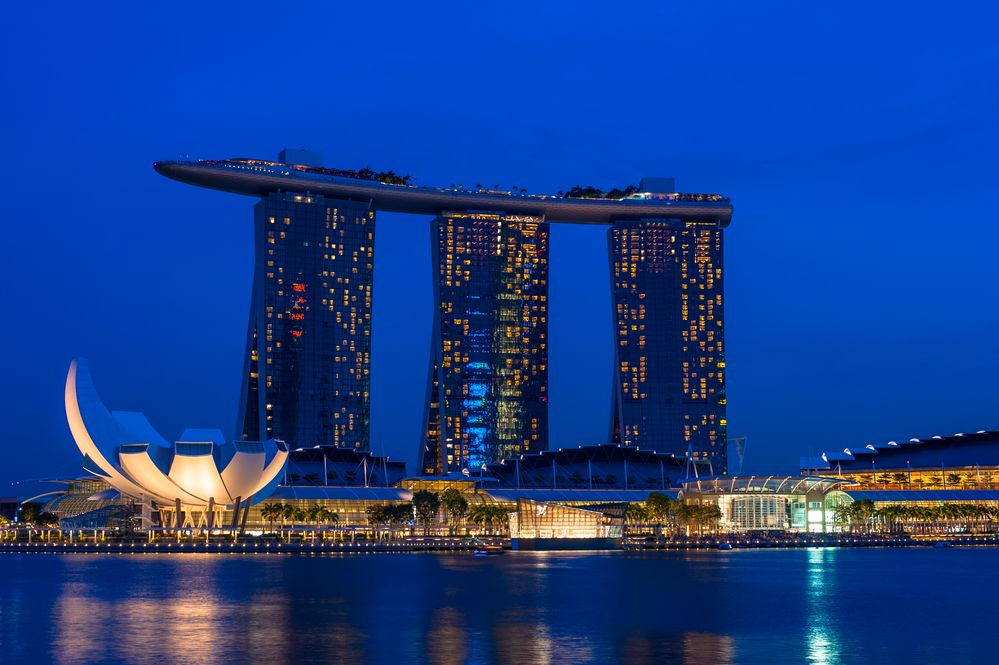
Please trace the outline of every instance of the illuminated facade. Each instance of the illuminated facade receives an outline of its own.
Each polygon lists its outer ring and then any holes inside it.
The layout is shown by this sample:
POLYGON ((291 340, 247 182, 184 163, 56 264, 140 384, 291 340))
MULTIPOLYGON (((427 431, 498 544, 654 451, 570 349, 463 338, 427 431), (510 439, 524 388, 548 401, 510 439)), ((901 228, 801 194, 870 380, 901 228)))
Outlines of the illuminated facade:
POLYGON ((541 218, 478 213, 454 213, 441 215, 431 223, 435 273, 434 285, 436 309, 421 453, 422 473, 439 474, 468 468, 475 469, 503 458, 547 448, 548 422, 548 226, 541 218))
POLYGON ((813 476, 731 476, 681 480, 683 495, 689 502, 718 505, 721 517, 719 525, 723 531, 778 531, 825 532, 837 530, 833 519, 837 505, 851 500, 839 490, 848 484, 839 479, 813 476))
POLYGON ((547 449, 548 275, 548 223, 608 225, 616 328, 612 442, 692 458, 716 473, 727 472, 722 299, 722 229, 729 225, 733 211, 730 199, 718 194, 679 193, 670 178, 644 178, 638 186, 591 195, 535 194, 512 190, 418 185, 394 173, 322 167, 319 154, 285 150, 277 161, 253 158, 165 161, 153 163, 156 171, 179 182, 262 198, 257 207, 258 253, 238 430, 246 438, 282 437, 295 447, 327 445, 365 450, 368 446, 372 250, 375 210, 432 216, 436 311, 418 464, 427 476, 458 471, 547 449))
POLYGON ((722 227, 716 223, 674 219, 659 221, 617 222, 608 231, 612 289, 612 304, 615 327, 615 361, 611 435, 614 442, 684 457, 690 451, 692 459, 709 467, 714 474, 725 474, 727 463, 722 248, 722 227))
POLYGON ((519 498, 516 511, 509 513, 510 529, 513 549, 575 549, 571 542, 579 542, 579 549, 601 549, 617 547, 623 535, 625 504, 612 504, 596 505, 583 508, 519 498))
POLYGON ((936 436, 852 447, 839 451, 829 451, 816 458, 801 458, 802 472, 817 473, 850 481, 860 490, 893 490, 897 491, 999 489, 999 431, 980 430, 976 432, 960 433, 949 436, 936 436))
POLYGON ((238 429, 244 439, 280 438, 297 447, 320 445, 365 450, 369 447, 371 323, 375 214, 366 203, 326 199, 322 196, 272 193, 255 205, 256 264, 238 429))

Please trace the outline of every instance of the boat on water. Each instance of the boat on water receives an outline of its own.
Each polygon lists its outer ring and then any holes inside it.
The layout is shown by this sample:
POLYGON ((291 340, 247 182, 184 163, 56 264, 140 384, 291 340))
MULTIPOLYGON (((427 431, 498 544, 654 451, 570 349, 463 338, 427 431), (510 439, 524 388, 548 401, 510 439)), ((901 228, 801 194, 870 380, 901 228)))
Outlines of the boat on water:
POLYGON ((934 546, 936 548, 948 548, 952 547, 952 542, 946 540, 935 541, 934 546))
POLYGON ((473 552, 473 556, 488 556, 501 554, 503 550, 502 546, 498 545, 479 545, 473 552))
POLYGON ((731 543, 724 542, 718 544, 717 549, 720 550, 724 551, 728 551, 733 549, 733 547, 731 543))
POLYGON ((479 540, 473 539, 472 544, 476 546, 472 553, 473 556, 490 556, 494 554, 503 554, 503 546, 495 543, 485 543, 479 540))

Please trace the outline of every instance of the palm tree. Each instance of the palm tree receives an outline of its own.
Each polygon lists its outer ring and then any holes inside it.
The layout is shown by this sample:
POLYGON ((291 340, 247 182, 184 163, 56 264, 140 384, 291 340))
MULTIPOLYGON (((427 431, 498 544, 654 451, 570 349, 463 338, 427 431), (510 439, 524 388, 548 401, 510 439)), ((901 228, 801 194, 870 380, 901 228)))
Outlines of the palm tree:
POLYGON ((318 504, 314 504, 314 505, 305 510, 305 519, 310 523, 314 524, 318 524, 320 517, 321 512, 323 509, 318 504))
POLYGON ((499 505, 476 505, 470 509, 468 516, 468 520, 473 523, 486 529, 506 528, 509 524, 508 509, 499 505))
POLYGON ((291 520, 292 522, 292 528, 294 528, 295 508, 290 504, 282 504, 282 515, 281 515, 283 525, 286 521, 291 520))
POLYGON ((269 522, 272 531, 273 529, 273 525, 275 520, 283 516, 283 507, 280 503, 272 502, 268 502, 261 507, 261 514, 262 518, 269 522))
POLYGON ((844 504, 846 503, 834 506, 833 511, 833 522, 836 524, 841 525, 841 528, 846 525, 850 525, 852 514, 851 516, 850 504, 844 504))
POLYGON ((320 509, 321 511, 319 518, 325 524, 338 524, 339 520, 339 517, 337 513, 327 508, 324 507, 320 509))

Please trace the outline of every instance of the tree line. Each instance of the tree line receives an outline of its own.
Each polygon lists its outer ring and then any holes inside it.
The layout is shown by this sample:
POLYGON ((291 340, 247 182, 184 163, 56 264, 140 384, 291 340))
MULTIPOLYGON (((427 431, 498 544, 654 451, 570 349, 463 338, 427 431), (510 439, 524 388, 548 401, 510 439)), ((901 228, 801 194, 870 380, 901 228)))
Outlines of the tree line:
POLYGON ((697 504, 687 503, 658 492, 651 492, 644 502, 633 502, 628 505, 625 515, 626 521, 632 524, 643 524, 664 527, 673 534, 688 534, 694 530, 701 534, 704 528, 716 529, 722 516, 720 509, 716 504, 697 504))
POLYGON ((261 507, 261 517, 270 524, 273 529, 274 522, 280 520, 283 526, 290 522, 293 529, 297 523, 304 524, 327 525, 339 523, 339 515, 333 511, 317 504, 307 508, 284 503, 268 502, 261 507))
POLYGON ((439 494, 425 490, 414 492, 412 501, 404 504, 371 506, 367 510, 368 523, 374 525, 403 525, 411 522, 422 526, 426 529, 440 522, 441 515, 452 533, 459 524, 472 524, 485 528, 501 528, 507 525, 509 508, 495 505, 479 505, 471 506, 461 492, 453 488, 448 488, 439 494))
POLYGON ((871 499, 863 499, 847 504, 841 504, 833 507, 833 521, 852 530, 871 531, 887 530, 892 531, 904 530, 905 526, 917 526, 943 522, 973 524, 991 524, 999 522, 999 508, 973 503, 948 503, 932 506, 891 504, 878 508, 871 499))

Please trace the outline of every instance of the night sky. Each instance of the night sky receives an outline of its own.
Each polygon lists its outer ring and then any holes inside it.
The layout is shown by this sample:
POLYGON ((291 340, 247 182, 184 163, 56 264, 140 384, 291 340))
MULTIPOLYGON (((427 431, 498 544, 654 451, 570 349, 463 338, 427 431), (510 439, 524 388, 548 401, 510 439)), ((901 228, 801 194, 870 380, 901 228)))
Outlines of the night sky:
MULTIPOLYGON (((62 412, 63 381, 71 358, 88 356, 99 392, 111 408, 144 411, 168 439, 187 427, 218 427, 233 436, 251 287, 253 199, 186 186, 155 174, 153 160, 178 158, 274 157, 285 145, 320 150, 328 167, 394 169, 429 185, 499 183, 547 193, 589 183, 605 189, 637 182, 643 176, 676 176, 679 190, 731 195, 736 211, 725 242, 729 434, 748 437, 747 471, 792 472, 800 455, 899 438, 999 428, 996 181, 999 176, 999 51, 995 9, 969 3, 599 3, 232 3, 122 3, 114 11, 85 3, 8 6, 2 41, 2 167, 2 463, 0 493, 15 479, 78 475, 81 467, 62 412)), ((431 328, 432 300, 428 218, 379 213, 377 227, 373 365, 373 450, 413 463, 419 440, 431 328)), ((562 447, 607 440, 612 344, 605 229, 560 225, 551 229, 551 445, 562 447)))

